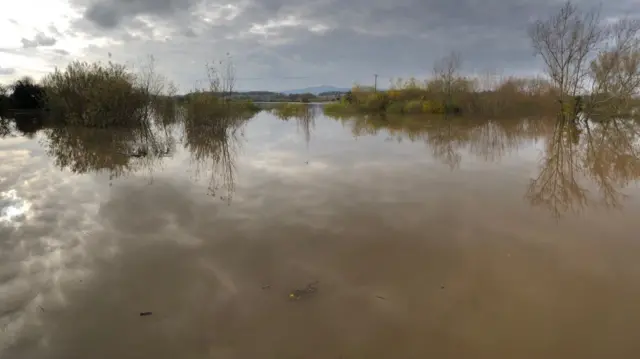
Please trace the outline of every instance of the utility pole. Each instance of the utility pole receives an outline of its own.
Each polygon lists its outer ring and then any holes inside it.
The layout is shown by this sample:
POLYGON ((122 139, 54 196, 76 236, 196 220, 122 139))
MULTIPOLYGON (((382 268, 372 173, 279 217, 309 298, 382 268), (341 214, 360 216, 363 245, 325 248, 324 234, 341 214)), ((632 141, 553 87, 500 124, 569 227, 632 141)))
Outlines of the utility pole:
POLYGON ((374 74, 374 92, 377 92, 377 82, 378 74, 374 74))

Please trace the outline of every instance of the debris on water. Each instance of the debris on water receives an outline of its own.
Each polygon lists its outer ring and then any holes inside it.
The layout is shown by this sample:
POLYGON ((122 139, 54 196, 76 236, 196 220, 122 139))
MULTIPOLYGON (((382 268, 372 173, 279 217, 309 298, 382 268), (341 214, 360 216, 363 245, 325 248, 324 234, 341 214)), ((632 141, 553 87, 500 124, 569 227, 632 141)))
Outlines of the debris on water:
POLYGON ((43 307, 39 305, 38 306, 43 313, 45 311, 43 307))
POLYGON ((306 164, 309 164, 309 161, 305 161, 306 164))
POLYGON ((376 298, 384 300, 386 300, 386 298, 382 296, 376 295, 376 298))
POLYGON ((442 284, 440 288, 442 289, 445 289, 445 286, 443 285, 442 284))
POLYGON ((140 316, 147 316, 152 315, 152 312, 142 312, 141 311, 140 316))
POLYGON ((264 285, 266 286, 262 286, 263 291, 265 289, 269 289, 272 287, 269 285, 264 285))
POLYGON ((306 287, 299 289, 294 290, 289 294, 289 298, 295 300, 301 299, 304 296, 306 296, 310 294, 316 293, 318 289, 317 289, 316 285, 320 282, 319 281, 315 281, 311 283, 309 283, 306 287))

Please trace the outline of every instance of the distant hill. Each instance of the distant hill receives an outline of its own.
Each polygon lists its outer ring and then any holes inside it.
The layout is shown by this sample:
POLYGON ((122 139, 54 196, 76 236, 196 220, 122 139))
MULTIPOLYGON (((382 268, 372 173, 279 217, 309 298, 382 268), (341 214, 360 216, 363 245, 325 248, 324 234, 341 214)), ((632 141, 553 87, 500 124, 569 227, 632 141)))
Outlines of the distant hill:
POLYGON ((309 93, 317 95, 321 93, 328 92, 346 92, 350 90, 349 88, 340 88, 332 86, 324 85, 319 86, 310 87, 285 91, 281 93, 288 94, 298 94, 309 93))

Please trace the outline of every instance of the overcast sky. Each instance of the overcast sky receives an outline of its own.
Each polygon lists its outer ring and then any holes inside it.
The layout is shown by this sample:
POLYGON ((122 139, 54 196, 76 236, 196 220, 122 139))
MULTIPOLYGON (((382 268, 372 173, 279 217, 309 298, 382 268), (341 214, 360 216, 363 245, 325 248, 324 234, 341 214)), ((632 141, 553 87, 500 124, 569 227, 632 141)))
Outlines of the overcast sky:
MULTIPOLYGON (((3 5, 0 14, 0 83, 6 83, 20 76, 30 75, 36 78, 57 66, 62 66, 72 60, 107 60, 110 52, 114 61, 133 64, 141 64, 147 55, 154 55, 161 71, 179 85, 182 92, 190 89, 206 77, 205 62, 224 58, 227 51, 234 57, 239 89, 282 90, 325 84, 348 87, 355 82, 370 84, 377 72, 382 87, 393 77, 428 76, 436 60, 454 50, 462 54, 464 71, 471 73, 533 74, 540 72, 539 62, 534 58, 526 32, 527 24, 538 17, 550 15, 561 4, 561 0, 243 0, 236 1, 213 0, 19 0, 3 5)), ((602 5, 603 17, 637 16, 640 12, 639 0, 610 0, 602 5)), ((587 8, 596 4, 596 0, 577 0, 578 4, 587 8)))

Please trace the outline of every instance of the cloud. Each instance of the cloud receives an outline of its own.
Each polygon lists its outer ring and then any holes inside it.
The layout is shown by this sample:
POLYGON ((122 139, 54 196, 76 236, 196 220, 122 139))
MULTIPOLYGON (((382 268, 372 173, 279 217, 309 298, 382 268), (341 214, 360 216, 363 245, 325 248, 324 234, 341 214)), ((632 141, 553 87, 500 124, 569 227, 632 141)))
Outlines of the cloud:
MULTIPOLYGON (((70 27, 62 34, 90 45, 71 53, 81 53, 88 60, 105 60, 110 51, 118 62, 136 63, 149 54, 155 55, 159 69, 178 83, 183 91, 191 89, 197 81, 205 78, 204 63, 221 58, 227 52, 232 53, 237 68, 239 89, 272 89, 279 90, 328 83, 338 86, 348 86, 355 82, 372 83, 374 73, 379 74, 381 83, 398 76, 426 76, 430 74, 434 62, 454 49, 462 54, 464 70, 470 72, 541 73, 540 62, 533 56, 526 32, 527 25, 534 19, 551 14, 559 5, 558 0, 490 0, 481 2, 470 0, 399 0, 392 2, 385 0, 236 0, 69 0, 76 17, 70 16, 70 27)), ((603 17, 636 16, 640 14, 631 0, 622 0, 603 5, 603 17)), ((583 0, 575 2, 584 9, 597 5, 596 0, 583 0)), ((50 28, 49 33, 59 38, 50 28)))
POLYGON ((10 68, 0 67, 0 76, 11 75, 12 75, 16 72, 15 68, 10 68))
POLYGON ((48 36, 39 31, 33 39, 22 38, 21 40, 23 48, 27 48, 46 47, 55 45, 57 41, 55 38, 48 36))
POLYGON ((65 56, 70 55, 69 51, 62 49, 53 49, 52 51, 57 54, 63 56, 65 56))

